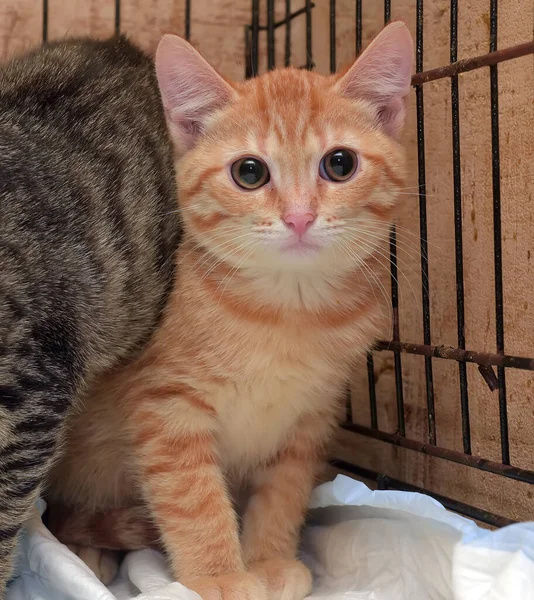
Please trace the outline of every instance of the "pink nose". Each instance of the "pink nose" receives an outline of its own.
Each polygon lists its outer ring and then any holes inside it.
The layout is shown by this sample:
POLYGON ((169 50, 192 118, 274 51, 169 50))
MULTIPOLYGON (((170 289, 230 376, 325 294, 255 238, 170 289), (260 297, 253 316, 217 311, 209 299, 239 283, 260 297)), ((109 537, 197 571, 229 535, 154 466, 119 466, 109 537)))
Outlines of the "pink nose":
POLYGON ((315 219, 315 215, 308 213, 303 214, 289 214, 284 217, 284 220, 287 225, 295 230, 295 231, 299 236, 303 235, 310 225, 312 224, 315 219))

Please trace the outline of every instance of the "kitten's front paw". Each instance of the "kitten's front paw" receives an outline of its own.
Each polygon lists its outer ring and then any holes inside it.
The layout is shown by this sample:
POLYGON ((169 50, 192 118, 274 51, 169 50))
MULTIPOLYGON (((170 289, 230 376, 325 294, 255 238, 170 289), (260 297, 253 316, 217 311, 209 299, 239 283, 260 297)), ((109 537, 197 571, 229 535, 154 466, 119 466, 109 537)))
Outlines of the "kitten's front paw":
POLYGON ((187 580, 179 580, 183 585, 199 594, 203 600, 266 600, 270 599, 267 595, 265 587, 257 577, 248 573, 241 572, 228 574, 216 577, 204 577, 187 580))
POLYGON ((100 581, 105 585, 111 583, 117 574, 119 567, 119 556, 117 552, 89 547, 67 544, 67 547, 83 561, 93 572, 100 581))
POLYGON ((304 564, 297 560, 279 559, 270 559, 272 560, 259 561, 249 565, 249 571, 256 576, 264 585, 267 590, 267 596, 268 600, 301 600, 309 595, 312 587, 312 576, 310 571, 304 564))

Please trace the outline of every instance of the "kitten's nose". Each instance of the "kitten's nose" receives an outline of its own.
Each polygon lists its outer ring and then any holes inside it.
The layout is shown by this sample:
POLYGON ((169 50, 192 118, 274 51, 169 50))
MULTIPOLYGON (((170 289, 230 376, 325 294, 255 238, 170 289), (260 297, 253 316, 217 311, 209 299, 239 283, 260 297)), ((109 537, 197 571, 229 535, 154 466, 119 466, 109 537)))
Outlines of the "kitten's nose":
POLYGON ((284 216, 284 221, 289 227, 294 229, 296 233, 300 236, 302 236, 312 223, 315 219, 315 215, 311 213, 305 213, 303 214, 289 214, 284 216))

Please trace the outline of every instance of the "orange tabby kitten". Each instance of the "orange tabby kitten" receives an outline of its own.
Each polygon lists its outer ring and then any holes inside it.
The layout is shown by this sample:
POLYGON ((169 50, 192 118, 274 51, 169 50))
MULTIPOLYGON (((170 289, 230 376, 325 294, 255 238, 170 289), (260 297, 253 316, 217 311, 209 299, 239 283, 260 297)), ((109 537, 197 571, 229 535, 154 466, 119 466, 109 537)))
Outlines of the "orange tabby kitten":
POLYGON ((51 499, 73 513, 56 531, 62 541, 93 546, 136 548, 161 540, 176 578, 208 600, 302 599, 310 590, 312 576, 296 558, 299 535, 312 486, 341 410, 344 386, 355 360, 365 355, 380 329, 383 310, 376 276, 378 248, 386 241, 404 175, 404 153, 397 140, 404 120, 404 98, 409 89, 412 66, 412 41, 405 25, 399 22, 388 25, 346 73, 328 78, 304 70, 282 69, 242 83, 226 83, 188 43, 174 36, 164 36, 157 53, 156 68, 169 127, 176 145, 180 208, 186 233, 178 257, 177 281, 163 323, 145 354, 133 365, 110 376, 93 391, 84 411, 73 420, 65 457, 52 478, 51 499), (240 530, 232 493, 243 489, 249 494, 240 530))

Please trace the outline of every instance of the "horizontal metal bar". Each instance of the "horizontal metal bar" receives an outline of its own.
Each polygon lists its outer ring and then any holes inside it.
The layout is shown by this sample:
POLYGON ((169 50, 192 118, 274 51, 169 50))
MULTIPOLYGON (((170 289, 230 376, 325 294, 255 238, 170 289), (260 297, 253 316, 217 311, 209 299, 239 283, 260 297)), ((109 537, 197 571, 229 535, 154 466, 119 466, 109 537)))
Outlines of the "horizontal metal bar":
POLYGON ((526 370, 534 370, 534 358, 521 357, 478 352, 442 345, 436 346, 394 341, 378 341, 374 347, 378 350, 383 351, 402 352, 424 356, 474 363, 480 365, 492 365, 502 367, 508 367, 526 370))
MULTIPOLYGON (((294 19, 299 16, 306 13, 307 9, 308 8, 304 7, 288 15, 283 19, 274 23, 274 29, 278 28, 286 24, 294 19)), ((259 30, 263 31, 268 29, 268 26, 259 26, 259 30)), ((314 8, 315 4, 311 2, 310 8, 314 8)))
POLYGON ((346 430, 400 447, 438 458, 444 459, 452 462, 479 469, 483 471, 503 476, 515 480, 534 485, 534 472, 488 460, 478 456, 468 455, 458 451, 452 450, 418 441, 398 435, 377 430, 354 423, 342 423, 341 427, 346 430))
POLYGON ((371 481, 376 481, 379 485, 380 489, 387 489, 391 488, 403 491, 421 493, 430 496, 439 502, 448 509, 455 512, 487 524, 497 527, 503 527, 517 522, 495 514, 472 506, 420 487, 412 485, 402 481, 374 471, 360 467, 339 459, 333 459, 330 462, 333 467, 347 472, 371 481))
POLYGON ((498 64, 498 63, 528 55, 534 53, 534 41, 530 41, 512 47, 506 48, 475 57, 468 58, 463 60, 457 61, 448 65, 414 74, 412 78, 412 85, 414 86, 440 79, 450 77, 479 68, 498 64))

